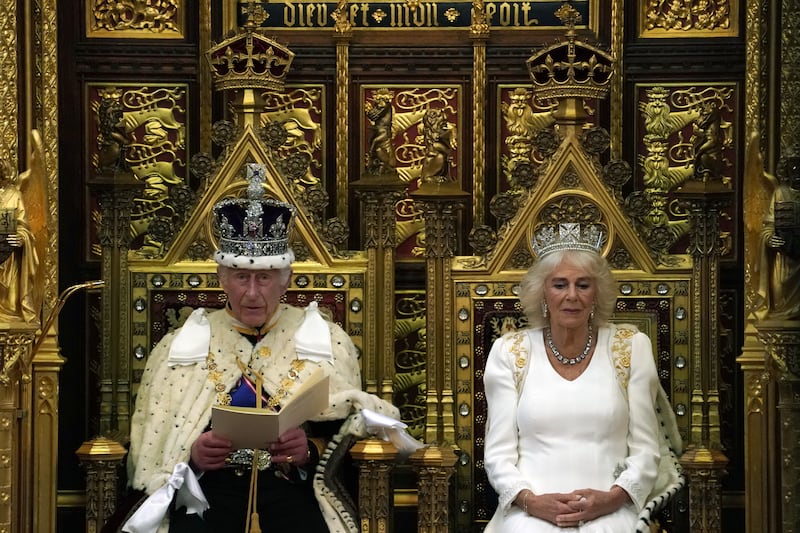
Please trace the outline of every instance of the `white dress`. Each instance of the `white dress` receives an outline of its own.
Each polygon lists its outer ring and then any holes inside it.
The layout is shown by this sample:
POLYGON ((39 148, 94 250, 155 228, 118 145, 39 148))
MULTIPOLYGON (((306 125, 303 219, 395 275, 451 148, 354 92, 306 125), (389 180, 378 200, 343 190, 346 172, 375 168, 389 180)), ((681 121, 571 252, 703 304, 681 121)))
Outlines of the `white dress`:
POLYGON ((585 371, 573 381, 566 380, 557 373, 548 359, 541 329, 525 330, 519 335, 510 334, 496 341, 489 355, 484 377, 489 415, 486 438, 485 461, 488 478, 500 497, 498 509, 487 531, 494 533, 533 532, 539 533, 568 531, 622 533, 635 531, 638 514, 655 481, 659 453, 655 412, 653 408, 658 382, 650 339, 640 332, 633 337, 628 393, 630 402, 623 395, 609 351, 610 334, 608 328, 599 328, 597 347, 585 371), (615 484, 626 490, 633 501, 615 512, 587 522, 582 527, 564 528, 524 513, 513 501, 520 490, 529 489, 535 493, 566 493, 585 488, 607 491, 615 484), (530 359, 521 392, 517 392, 514 375, 520 372, 519 355, 528 352, 530 359))

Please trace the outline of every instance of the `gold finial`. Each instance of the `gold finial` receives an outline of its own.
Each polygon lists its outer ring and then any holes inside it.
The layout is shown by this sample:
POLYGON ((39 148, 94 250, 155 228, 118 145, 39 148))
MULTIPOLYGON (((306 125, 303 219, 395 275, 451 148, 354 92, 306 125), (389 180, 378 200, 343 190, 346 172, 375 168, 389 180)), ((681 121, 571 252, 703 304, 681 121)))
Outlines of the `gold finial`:
POLYGON ((568 29, 568 31, 574 33, 575 28, 582 20, 580 13, 566 0, 559 9, 554 13, 568 29))
POLYGON ((247 20, 243 28, 250 30, 260 27, 264 21, 268 19, 269 15, 260 3, 248 2, 246 6, 242 8, 242 13, 247 15, 247 20))

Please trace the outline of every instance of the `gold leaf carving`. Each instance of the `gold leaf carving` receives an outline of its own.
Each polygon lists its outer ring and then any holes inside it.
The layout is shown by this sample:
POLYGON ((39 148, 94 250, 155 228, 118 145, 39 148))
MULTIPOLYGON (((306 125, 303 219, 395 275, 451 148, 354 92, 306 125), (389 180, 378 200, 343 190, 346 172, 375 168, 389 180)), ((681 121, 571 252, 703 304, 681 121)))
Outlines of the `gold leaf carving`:
POLYGON ((98 0, 94 2, 87 2, 87 25, 89 37, 112 37, 183 38, 182 23, 182 17, 178 0, 167 0, 156 3, 143 0, 98 0))
POLYGON ((732 36, 738 34, 738 0, 680 0, 672 2, 665 2, 658 0, 647 0, 642 6, 640 35, 651 37, 677 37, 698 36, 732 36))

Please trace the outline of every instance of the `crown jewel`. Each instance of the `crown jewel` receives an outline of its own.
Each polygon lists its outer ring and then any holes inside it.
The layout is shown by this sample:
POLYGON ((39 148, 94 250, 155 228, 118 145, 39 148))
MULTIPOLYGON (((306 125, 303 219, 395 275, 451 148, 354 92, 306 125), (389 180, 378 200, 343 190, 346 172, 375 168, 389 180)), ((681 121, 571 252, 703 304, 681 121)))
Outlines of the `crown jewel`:
POLYGON ((604 232, 602 226, 597 224, 561 223, 543 225, 536 229, 532 241, 532 247, 534 252, 539 259, 553 252, 569 250, 578 251, 587 251, 599 253, 604 241, 604 232))
POLYGON ((269 198, 263 198, 263 183, 266 177, 264 165, 251 163, 247 165, 247 198, 226 198, 214 205, 214 225, 220 236, 219 247, 215 254, 216 263, 235 268, 268 269, 281 268, 290 265, 295 256, 289 247, 289 235, 293 226, 296 208, 290 204, 269 198))
MULTIPOLYGON (((257 12, 255 7, 252 12, 248 12, 248 20, 244 27, 244 33, 239 33, 211 47, 205 55, 209 61, 217 90, 240 89, 250 89, 283 92, 285 81, 295 54, 288 48, 266 37, 258 32, 258 26, 266 17, 266 13, 257 12)), ((263 7, 257 7, 263 11, 263 7)))
POLYGON ((575 27, 581 20, 581 15, 570 3, 565 3, 555 12, 559 19, 567 26, 566 41, 559 42, 538 51, 527 60, 528 70, 533 83, 533 90, 540 99, 553 98, 580 97, 592 99, 604 98, 610 89, 614 60, 611 54, 591 44, 577 40, 575 27))

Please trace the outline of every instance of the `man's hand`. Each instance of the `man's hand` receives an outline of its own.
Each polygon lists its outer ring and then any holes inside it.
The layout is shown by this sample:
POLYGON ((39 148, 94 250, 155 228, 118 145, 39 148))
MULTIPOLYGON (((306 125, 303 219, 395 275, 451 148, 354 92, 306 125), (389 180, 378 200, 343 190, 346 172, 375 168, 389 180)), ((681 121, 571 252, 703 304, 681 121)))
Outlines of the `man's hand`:
POLYGON ((225 466, 225 460, 227 456, 232 450, 232 445, 231 441, 217 435, 211 430, 201 434, 193 444, 191 450, 191 466, 196 471, 205 471, 218 470, 225 466))
POLYGON ((302 466, 308 463, 310 459, 308 444, 308 440, 304 430, 300 428, 295 428, 286 431, 280 436, 278 441, 271 444, 269 450, 272 455, 271 459, 273 463, 288 463, 297 466, 302 466))

